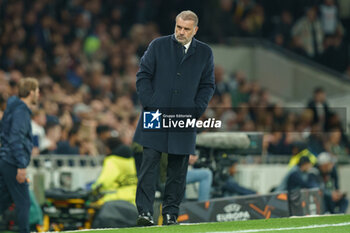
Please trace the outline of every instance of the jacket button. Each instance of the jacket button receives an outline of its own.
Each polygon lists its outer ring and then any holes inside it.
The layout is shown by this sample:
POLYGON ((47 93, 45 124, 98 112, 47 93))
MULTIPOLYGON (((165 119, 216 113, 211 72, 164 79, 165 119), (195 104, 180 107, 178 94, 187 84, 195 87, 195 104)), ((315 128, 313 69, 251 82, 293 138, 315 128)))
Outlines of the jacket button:
POLYGON ((177 75, 179 78, 181 75, 181 73, 178 72, 177 75))
POLYGON ((180 92, 178 90, 174 90, 173 92, 174 94, 178 94, 180 92))

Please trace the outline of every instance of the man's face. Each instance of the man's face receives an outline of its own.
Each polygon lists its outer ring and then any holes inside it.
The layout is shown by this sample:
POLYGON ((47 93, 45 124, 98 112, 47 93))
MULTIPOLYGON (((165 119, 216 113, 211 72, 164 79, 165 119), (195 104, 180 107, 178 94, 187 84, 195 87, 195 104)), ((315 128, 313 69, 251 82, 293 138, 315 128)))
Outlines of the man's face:
POLYGON ((318 102, 322 103, 323 102, 326 100, 326 96, 325 92, 320 92, 316 94, 315 97, 315 101, 318 102))
POLYGON ((176 21, 175 30, 175 37, 177 41, 183 45, 184 45, 190 42, 196 33, 198 29, 193 20, 184 20, 180 17, 178 17, 176 21))
POLYGON ((32 99, 31 103, 34 105, 36 105, 38 103, 40 94, 39 89, 38 87, 36 90, 32 92, 32 99))
POLYGON ((317 13, 315 9, 316 8, 310 8, 307 12, 307 16, 309 20, 313 22, 316 18, 317 14, 316 16, 317 13))
POLYGON ((301 169, 302 172, 308 172, 312 167, 312 163, 306 163, 302 165, 300 169, 301 169))
POLYGON ((235 163, 231 165, 229 169, 229 173, 232 177, 233 176, 237 173, 237 163, 235 163))
POLYGON ((328 174, 332 171, 333 167, 333 163, 329 162, 330 163, 326 163, 319 166, 319 167, 321 171, 321 173, 326 174, 328 174))

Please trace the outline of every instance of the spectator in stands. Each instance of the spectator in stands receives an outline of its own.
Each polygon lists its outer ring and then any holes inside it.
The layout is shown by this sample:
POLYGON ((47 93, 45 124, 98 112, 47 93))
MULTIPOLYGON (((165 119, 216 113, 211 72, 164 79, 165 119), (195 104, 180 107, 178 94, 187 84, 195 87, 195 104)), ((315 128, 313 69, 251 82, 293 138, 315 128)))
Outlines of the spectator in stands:
POLYGON ((294 36, 296 37, 292 37, 291 50, 297 54, 302 56, 307 57, 308 55, 304 48, 304 47, 301 37, 294 36))
POLYGON ((314 123, 311 125, 311 129, 310 134, 307 139, 308 148, 311 152, 312 153, 316 155, 316 156, 322 152, 325 151, 324 142, 325 139, 324 139, 322 131, 322 128, 319 123, 314 123))
POLYGON ((238 107, 241 103, 247 103, 249 99, 250 88, 250 84, 244 79, 240 79, 242 80, 239 80, 237 89, 231 91, 232 106, 234 107, 238 107))
POLYGON ((16 95, 18 95, 18 87, 17 82, 19 82, 13 79, 12 78, 9 82, 9 92, 11 96, 16 95))
POLYGON ((322 28, 326 36, 327 35, 334 35, 337 33, 343 34, 343 30, 344 30, 339 19, 339 13, 338 6, 336 5, 334 0, 324 0, 319 9, 320 9, 320 17, 322 25, 322 28))
POLYGON ((68 140, 60 141, 57 143, 57 147, 55 151, 54 152, 55 154, 66 155, 78 155, 83 153, 80 151, 80 147, 79 132, 79 124, 75 124, 69 132, 68 136, 68 140))
POLYGON ((311 127, 313 119, 313 111, 309 109, 304 109, 300 116, 298 118, 298 123, 296 129, 296 130, 302 134, 303 139, 307 139, 310 135, 311 131, 311 127))
POLYGON ((233 119, 233 122, 231 122, 235 125, 230 129, 237 130, 241 130, 241 129, 245 123, 251 120, 251 118, 249 112, 249 105, 245 103, 241 103, 235 110, 236 114, 233 119))
POLYGON ((99 155, 106 155, 106 147, 105 143, 107 139, 111 137, 111 129, 109 126, 105 125, 98 125, 96 129, 97 136, 96 141, 96 145, 98 152, 99 155))
POLYGON ((273 39, 275 43, 283 47, 288 47, 288 49, 291 45, 292 39, 291 32, 293 24, 293 17, 290 11, 286 10, 284 10, 281 14, 276 23, 274 27, 274 32, 273 39))
POLYGON ((291 135, 285 132, 281 129, 277 129, 270 135, 269 140, 268 148, 267 149, 269 154, 274 155, 284 155, 288 156, 292 155, 293 143, 291 135))
POLYGON ((92 189, 99 189, 101 193, 108 192, 98 202, 99 206, 108 201, 117 200, 124 200, 129 202, 135 205, 135 201, 137 182, 137 178, 134 158, 132 156, 132 152, 130 148, 122 143, 118 138, 111 137, 106 141, 107 147, 107 155, 104 160, 102 170, 96 182, 92 185, 92 189))
MULTIPOLYGON (((213 175, 211 170, 207 168, 190 168, 187 173, 186 180, 186 184, 190 184, 194 183, 199 182, 198 199, 198 201, 206 201, 210 199, 210 194, 212 182, 213 175)), ((190 155, 189 160, 189 164, 190 166, 194 165, 197 160, 198 160, 198 156, 196 155, 190 155)))
POLYGON ((59 122, 58 118, 59 110, 58 101, 50 100, 44 100, 43 105, 45 112, 46 112, 47 124, 52 122, 53 123, 57 123, 59 122))
MULTIPOLYGON (((248 13, 246 17, 241 21, 240 26, 242 32, 241 32, 243 36, 258 36, 256 37, 262 36, 262 32, 265 20, 264 9, 261 5, 256 4, 248 13)), ((251 2, 253 1, 247 0, 244 1, 251 2)))
MULTIPOLYGON (((287 118, 287 113, 280 103, 274 103, 276 104, 272 104, 267 107, 268 111, 270 111, 274 120, 274 125, 278 128, 282 128, 285 126, 287 118)), ((290 131, 285 129, 285 132, 289 132, 290 131)))
POLYGON ((318 157, 318 162, 316 168, 312 170, 312 176, 313 182, 317 183, 323 192, 324 197, 325 209, 325 213, 346 213, 348 206, 348 201, 346 197, 346 193, 340 191, 337 172, 332 155, 326 152, 322 152, 318 157))
POLYGON ((98 152, 96 146, 96 128, 97 122, 94 120, 83 120, 80 126, 79 131, 80 152, 80 154, 85 155, 94 156, 98 155, 98 152))
POLYGON ((69 105, 67 104, 62 104, 60 105, 59 120, 60 124, 62 127, 62 132, 61 139, 63 140, 67 140, 70 130, 73 128, 74 124, 75 123, 71 113, 71 109, 69 105))
POLYGON ((240 195, 247 195, 256 194, 256 191, 251 190, 240 185, 238 183, 235 179, 234 177, 238 171, 237 167, 238 165, 238 161, 236 160, 234 161, 233 161, 230 167, 228 172, 230 177, 226 180, 222 188, 222 191, 225 196, 240 195))
POLYGON ((45 150, 41 151, 41 154, 50 154, 54 153, 57 148, 57 144, 59 141, 61 137, 61 131, 62 129, 58 121, 47 122, 45 129, 48 142, 49 145, 45 150))
POLYGON ((309 57, 318 59, 318 57, 322 54, 323 50, 323 31, 321 23, 317 16, 317 10, 315 6, 308 9, 307 8, 306 15, 297 21, 292 30, 292 37, 299 37, 301 40, 303 49, 305 50, 309 57))
POLYGON ((327 124, 329 117, 330 112, 328 104, 326 100, 326 93, 322 87, 316 87, 313 92, 313 98, 308 102, 307 107, 309 109, 313 111, 313 123, 317 123, 321 125, 323 130, 327 130, 328 128, 327 124))
POLYGON ((239 25, 251 12, 254 8, 255 6, 255 2, 251 0, 236 0, 238 1, 234 1, 234 10, 233 8, 234 13, 233 15, 235 23, 239 25))
POLYGON ((224 69, 222 66, 216 65, 215 68, 214 72, 215 78, 216 87, 214 95, 218 95, 221 96, 225 94, 229 94, 230 93, 230 89, 229 85, 226 81, 225 78, 225 74, 224 69))
POLYGON ((45 151, 51 144, 51 142, 47 139, 45 131, 46 119, 46 114, 44 110, 42 109, 36 109, 38 110, 33 111, 31 123, 33 138, 33 144, 34 148, 33 154, 38 155, 41 151, 45 151))
POLYGON ((214 11, 211 10, 211 16, 207 16, 208 18, 208 24, 209 24, 212 31, 211 39, 217 42, 221 43, 225 41, 227 37, 230 37, 236 34, 238 29, 237 25, 234 21, 234 16, 238 14, 234 14, 234 2, 230 0, 221 0, 216 2, 212 1, 211 7, 214 7, 214 11), (221 27, 220 25, 224 25, 223 24, 227 25, 225 27, 221 27))
POLYGON ((349 153, 346 146, 342 143, 342 132, 340 128, 337 127, 330 130, 328 134, 328 139, 325 144, 325 147, 327 151, 340 159, 345 159, 348 157, 349 153))
POLYGON ((229 90, 231 91, 237 89, 238 85, 242 80, 246 80, 247 78, 247 76, 245 72, 241 70, 237 70, 239 71, 236 71, 230 75, 229 80, 227 80, 229 86, 229 90))
POLYGON ((260 107, 267 108, 270 103, 270 93, 268 89, 266 88, 261 88, 259 92, 259 101, 257 106, 260 107))
POLYGON ((343 40, 343 36, 341 35, 335 34, 337 35, 327 35, 324 40, 324 52, 320 58, 320 63, 333 69, 339 72, 343 73, 346 69, 348 62, 348 54, 347 47, 344 43, 343 40))

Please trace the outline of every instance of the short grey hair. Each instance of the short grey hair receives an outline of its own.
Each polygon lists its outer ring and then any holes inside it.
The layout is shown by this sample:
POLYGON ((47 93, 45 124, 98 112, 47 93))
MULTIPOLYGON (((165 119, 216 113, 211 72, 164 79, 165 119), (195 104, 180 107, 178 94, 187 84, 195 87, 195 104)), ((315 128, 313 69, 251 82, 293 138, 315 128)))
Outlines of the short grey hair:
POLYGON ((187 10, 185 11, 183 11, 176 16, 176 21, 179 17, 180 18, 184 20, 190 20, 194 21, 195 26, 198 26, 198 17, 193 11, 187 10))

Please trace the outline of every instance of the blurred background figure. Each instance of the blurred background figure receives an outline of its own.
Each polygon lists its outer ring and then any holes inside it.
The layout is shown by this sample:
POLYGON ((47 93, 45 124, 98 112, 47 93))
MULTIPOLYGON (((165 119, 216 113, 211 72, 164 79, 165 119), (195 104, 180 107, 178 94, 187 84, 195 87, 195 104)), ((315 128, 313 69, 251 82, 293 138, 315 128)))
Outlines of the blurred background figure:
POLYGON ((224 196, 241 195, 247 195, 256 194, 256 191, 251 190, 240 185, 238 183, 235 179, 235 175, 237 174, 238 170, 237 165, 238 167, 238 161, 236 160, 234 161, 232 161, 232 163, 230 167, 229 166, 228 174, 229 176, 222 188, 223 194, 224 192, 224 196))
POLYGON ((316 123, 321 125, 325 131, 326 130, 328 129, 328 120, 330 113, 329 107, 327 102, 326 101, 326 94, 323 88, 322 87, 318 87, 316 88, 315 88, 313 93, 313 97, 309 102, 306 107, 311 110, 312 110, 313 114, 313 122, 311 123, 316 123))
POLYGON ((337 169, 334 162, 335 161, 331 154, 326 152, 322 152, 318 157, 318 161, 317 165, 313 171, 312 170, 314 182, 317 182, 319 186, 323 192, 324 197, 325 211, 327 213, 346 213, 348 206, 348 200, 345 193, 340 190, 337 169))
POLYGON ((317 6, 306 8, 306 12, 305 16, 298 20, 293 27, 292 32, 293 37, 297 37, 300 38, 302 47, 306 52, 309 57, 313 58, 318 59, 323 51, 323 39, 324 33, 322 29, 322 24, 318 17, 317 12, 317 6))
POLYGON ((192 184, 198 182, 199 182, 198 195, 198 201, 206 201, 210 199, 211 187, 212 183, 213 175, 211 170, 207 168, 198 168, 192 167, 196 162, 198 160, 198 156, 196 155, 190 155, 189 159, 189 163, 190 167, 188 170, 186 178, 186 184, 192 184))
POLYGON ((125 145, 117 138, 110 137, 106 142, 107 146, 107 154, 104 160, 102 170, 96 182, 92 185, 92 189, 99 189, 99 191, 106 194, 98 201, 99 206, 108 201, 117 200, 124 200, 129 202, 135 205, 135 200, 137 180, 135 164, 131 149, 125 145))
POLYGON ((37 155, 41 153, 40 152, 44 151, 49 147, 51 143, 49 141, 46 136, 45 130, 46 120, 46 115, 44 110, 42 109, 38 109, 34 111, 33 111, 31 124, 33 137, 33 142, 34 148, 33 155, 37 155))
POLYGON ((304 156, 300 157, 299 162, 293 167, 290 170, 287 174, 283 179, 282 182, 274 191, 279 191, 277 192, 286 191, 291 192, 296 190, 312 188, 317 187, 317 185, 312 183, 312 182, 309 176, 309 172, 313 165, 310 160, 308 156, 304 156))

